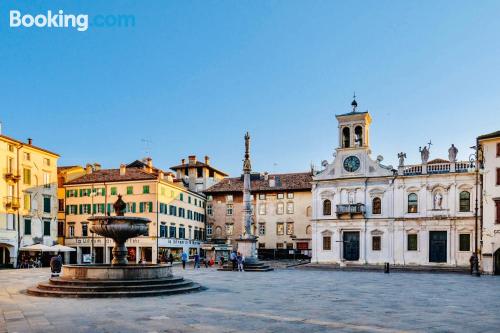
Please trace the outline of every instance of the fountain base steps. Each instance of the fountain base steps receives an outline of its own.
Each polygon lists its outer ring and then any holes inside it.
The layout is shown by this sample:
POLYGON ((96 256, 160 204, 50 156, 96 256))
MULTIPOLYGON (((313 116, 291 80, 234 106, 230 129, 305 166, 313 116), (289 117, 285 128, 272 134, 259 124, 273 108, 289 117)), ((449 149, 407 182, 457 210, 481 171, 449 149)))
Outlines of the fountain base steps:
MULTIPOLYGON (((254 262, 256 263, 244 263, 244 271, 251 272, 267 272, 275 270, 271 267, 263 263, 259 262, 254 262)), ((232 262, 227 262, 223 267, 218 269, 220 271, 233 271, 232 262)))
POLYGON ((123 297, 137 297, 167 295, 171 295, 192 292, 201 290, 201 285, 181 277, 167 277, 167 278, 148 280, 117 280, 109 281, 99 280, 84 280, 57 278, 52 278, 47 282, 43 282, 34 287, 28 289, 27 293, 34 296, 88 298, 123 297))

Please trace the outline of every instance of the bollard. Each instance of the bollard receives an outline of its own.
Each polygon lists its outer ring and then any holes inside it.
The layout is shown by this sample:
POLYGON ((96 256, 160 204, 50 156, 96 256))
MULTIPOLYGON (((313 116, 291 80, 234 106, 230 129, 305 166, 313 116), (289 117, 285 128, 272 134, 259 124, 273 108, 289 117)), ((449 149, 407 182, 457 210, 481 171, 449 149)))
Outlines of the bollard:
POLYGON ((387 261, 384 265, 384 273, 390 273, 390 267, 388 262, 387 261))

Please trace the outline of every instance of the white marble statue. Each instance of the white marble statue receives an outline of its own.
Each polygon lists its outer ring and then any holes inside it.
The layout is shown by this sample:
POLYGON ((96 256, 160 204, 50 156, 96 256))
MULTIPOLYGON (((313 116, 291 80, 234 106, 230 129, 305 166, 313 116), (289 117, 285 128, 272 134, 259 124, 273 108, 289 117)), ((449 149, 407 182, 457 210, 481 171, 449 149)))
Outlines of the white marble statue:
POLYGON ((439 192, 435 194, 434 199, 434 209, 437 210, 441 210, 442 208, 442 204, 443 196, 439 192))
POLYGON ((449 161, 453 163, 454 162, 456 162, 457 152, 458 154, 458 149, 452 144, 448 151, 449 155, 449 161))
POLYGON ((429 150, 426 145, 425 147, 424 145, 424 149, 420 148, 419 151, 421 154, 422 164, 427 164, 429 157, 429 150))

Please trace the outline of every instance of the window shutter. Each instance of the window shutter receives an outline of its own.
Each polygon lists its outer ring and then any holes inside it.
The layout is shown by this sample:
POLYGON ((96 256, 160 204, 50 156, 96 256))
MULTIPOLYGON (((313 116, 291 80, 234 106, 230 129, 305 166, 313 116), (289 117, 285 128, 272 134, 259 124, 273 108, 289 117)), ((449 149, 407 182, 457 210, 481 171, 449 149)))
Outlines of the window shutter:
POLYGON ((496 223, 500 223, 500 200, 496 200, 495 202, 496 206, 496 223))
POLYGON ((107 213, 111 213, 111 205, 109 202, 107 205, 107 213))
POLYGON ((151 202, 149 202, 149 212, 152 212, 153 210, 153 203, 151 202))
POLYGON ((97 206, 98 205, 94 204, 92 206, 92 212, 94 215, 97 211, 97 206))
POLYGON ((500 143, 497 143, 496 147, 497 149, 496 156, 499 157, 500 157, 500 143))
POLYGON ((66 205, 66 214, 69 214, 69 205, 66 205))
POLYGON ((69 190, 66 190, 66 197, 69 197, 69 190))
POLYGON ((144 203, 142 202, 140 202, 139 212, 142 212, 140 213, 144 212, 144 203))
POLYGON ((79 207, 79 213, 81 216, 82 212, 82 204, 80 204, 79 207))
POLYGON ((496 171, 496 185, 500 185, 500 168, 497 168, 496 171))

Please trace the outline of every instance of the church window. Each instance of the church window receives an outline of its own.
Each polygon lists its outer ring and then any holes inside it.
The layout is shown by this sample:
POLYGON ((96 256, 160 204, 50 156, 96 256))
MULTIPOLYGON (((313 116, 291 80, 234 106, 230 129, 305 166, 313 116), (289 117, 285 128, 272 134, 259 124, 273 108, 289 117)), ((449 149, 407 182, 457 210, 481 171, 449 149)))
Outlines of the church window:
POLYGON ((407 250, 410 251, 417 251, 418 247, 418 238, 417 234, 408 234, 407 237, 407 250))
POLYGON ((329 236, 324 236, 323 239, 323 250, 326 251, 332 250, 331 249, 331 237, 329 236))
POLYGON ((343 145, 344 148, 349 148, 350 146, 350 129, 348 127, 344 127, 342 131, 343 145))
POLYGON ((410 193, 408 196, 408 212, 411 213, 417 213, 418 211, 418 199, 417 194, 413 193, 410 193))
POLYGON ((470 234, 459 234, 459 251, 470 251, 470 234))
POLYGON ((375 197, 372 202, 372 214, 381 214, 381 199, 377 197, 375 197))
POLYGON ((331 201, 327 199, 328 200, 324 200, 323 205, 323 215, 331 215, 331 201))
POLYGON ((363 146, 363 130, 361 126, 357 126, 355 129, 355 145, 359 147, 363 146))
POLYGON ((373 236, 372 239, 372 250, 375 251, 380 251, 381 249, 381 236, 373 236))
POLYGON ((470 210, 470 193, 467 191, 461 191, 459 195, 459 211, 462 212, 469 212, 470 210))

